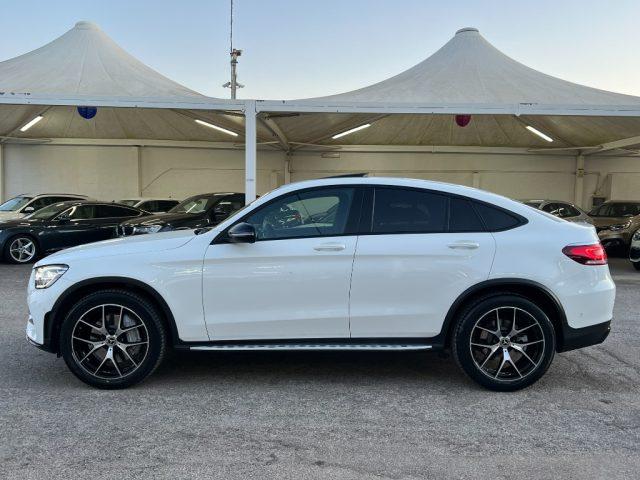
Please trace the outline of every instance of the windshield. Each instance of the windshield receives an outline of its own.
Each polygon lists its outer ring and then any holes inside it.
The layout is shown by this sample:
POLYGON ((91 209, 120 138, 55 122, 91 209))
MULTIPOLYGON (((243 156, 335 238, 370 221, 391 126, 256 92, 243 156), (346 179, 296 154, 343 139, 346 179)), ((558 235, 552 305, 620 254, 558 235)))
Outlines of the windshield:
POLYGON ((605 203, 593 209, 590 213, 591 216, 598 217, 629 217, 637 215, 640 215, 640 202, 616 202, 612 203, 605 203))
POLYGON ((198 214, 208 210, 226 196, 226 195, 218 195, 196 196, 188 198, 169 210, 170 213, 179 213, 198 214))
POLYGON ((135 206, 138 202, 138 200, 120 200, 116 203, 119 203, 128 206, 135 206))
POLYGON ((35 212, 26 218, 33 219, 48 219, 52 218, 56 215, 69 207, 69 205, 64 203, 56 203, 58 204, 53 204, 43 208, 35 212))
POLYGON ((31 197, 18 196, 20 197, 15 197, 11 199, 0 205, 0 211, 18 211, 30 201, 33 198, 31 197))

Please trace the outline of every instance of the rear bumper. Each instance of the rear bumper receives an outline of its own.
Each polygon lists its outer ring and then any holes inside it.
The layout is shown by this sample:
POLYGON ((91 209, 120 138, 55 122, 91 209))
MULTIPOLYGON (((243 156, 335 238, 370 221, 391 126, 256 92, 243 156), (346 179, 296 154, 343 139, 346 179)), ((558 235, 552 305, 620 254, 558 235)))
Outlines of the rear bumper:
POLYGON ((561 341, 558 345, 558 352, 563 352, 585 347, 602 343, 606 339, 610 332, 611 319, 609 321, 581 328, 572 328, 567 325, 563 326, 563 337, 561 341))

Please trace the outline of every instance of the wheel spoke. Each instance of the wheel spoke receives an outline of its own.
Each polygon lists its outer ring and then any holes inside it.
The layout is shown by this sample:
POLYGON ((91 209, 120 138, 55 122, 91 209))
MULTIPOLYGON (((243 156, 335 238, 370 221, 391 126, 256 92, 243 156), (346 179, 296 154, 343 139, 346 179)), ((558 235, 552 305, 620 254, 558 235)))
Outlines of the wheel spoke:
POLYGON ((121 352, 123 352, 132 364, 137 368, 138 365, 129 354, 126 349, 126 346, 124 346, 121 344, 119 344, 118 347, 120 348, 121 352))
POLYGON ((97 327, 81 319, 80 318, 79 322, 83 323, 102 334, 103 335, 107 334, 106 333, 105 329, 102 327, 97 327))
POLYGON ((475 327, 481 330, 485 331, 499 338, 501 336, 496 332, 498 331, 493 331, 480 326, 477 326, 475 327))
POLYGON ((512 344, 512 348, 513 348, 519 352, 526 358, 534 365, 537 365, 537 363, 531 359, 531 357, 525 352, 523 348, 516 344, 512 344))
POLYGON ((492 345, 490 353, 487 356, 483 362, 480 366, 481 370, 484 366, 495 353, 498 349, 499 348, 499 344, 497 344, 493 346, 492 345))
POLYGON ((82 358, 79 363, 82 364, 88 357, 99 349, 105 346, 104 343, 100 343, 102 344, 94 344, 93 348, 82 358))

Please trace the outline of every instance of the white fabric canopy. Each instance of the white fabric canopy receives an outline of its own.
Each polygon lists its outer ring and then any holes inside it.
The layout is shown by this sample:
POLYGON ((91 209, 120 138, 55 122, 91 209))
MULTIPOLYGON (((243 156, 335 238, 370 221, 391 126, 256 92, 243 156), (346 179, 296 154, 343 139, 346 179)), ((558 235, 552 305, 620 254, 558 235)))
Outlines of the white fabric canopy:
POLYGON ((244 134, 244 123, 241 115, 224 114, 226 110, 240 113, 243 103, 207 97, 165 77, 126 52, 95 24, 83 20, 61 36, 40 48, 0 63, 0 140, 11 141, 22 138, 45 138, 144 139, 186 141, 194 140, 215 142, 242 141, 244 134), (238 133, 237 138, 196 123, 197 118, 238 133), (97 106, 97 113, 94 118, 86 119, 80 116, 76 106, 97 106), (25 133, 18 129, 38 114, 44 118, 25 133))
POLYGON ((384 81, 356 90, 336 95, 298 100, 261 102, 260 109, 278 125, 286 138, 295 147, 305 143, 329 145, 450 145, 524 148, 590 146, 640 135, 640 98, 583 86, 544 74, 515 61, 495 48, 474 28, 462 28, 438 51, 416 66, 384 81), (372 123, 370 127, 335 140, 330 136, 365 123, 372 123), (454 114, 472 114, 471 122, 463 128, 456 124, 454 114), (525 129, 529 125, 551 136, 555 142, 549 143, 525 129))

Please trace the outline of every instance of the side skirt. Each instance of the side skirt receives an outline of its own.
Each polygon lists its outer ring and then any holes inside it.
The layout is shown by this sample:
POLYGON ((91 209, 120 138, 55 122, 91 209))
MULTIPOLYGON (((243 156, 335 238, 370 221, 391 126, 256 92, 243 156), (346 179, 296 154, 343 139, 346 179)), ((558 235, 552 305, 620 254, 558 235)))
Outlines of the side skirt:
POLYGON ((420 339, 348 339, 277 340, 225 341, 189 343, 182 343, 174 347, 179 349, 195 351, 286 351, 293 350, 316 351, 405 351, 428 350, 438 350, 437 345, 420 339))

